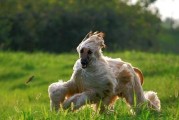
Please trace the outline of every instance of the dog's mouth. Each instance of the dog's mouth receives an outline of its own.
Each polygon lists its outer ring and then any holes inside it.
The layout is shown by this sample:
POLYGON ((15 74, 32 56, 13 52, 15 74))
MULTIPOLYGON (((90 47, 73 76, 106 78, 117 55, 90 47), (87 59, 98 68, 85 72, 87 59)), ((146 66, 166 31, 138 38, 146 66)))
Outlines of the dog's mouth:
POLYGON ((87 68, 87 65, 83 65, 82 63, 82 67, 83 69, 87 68))

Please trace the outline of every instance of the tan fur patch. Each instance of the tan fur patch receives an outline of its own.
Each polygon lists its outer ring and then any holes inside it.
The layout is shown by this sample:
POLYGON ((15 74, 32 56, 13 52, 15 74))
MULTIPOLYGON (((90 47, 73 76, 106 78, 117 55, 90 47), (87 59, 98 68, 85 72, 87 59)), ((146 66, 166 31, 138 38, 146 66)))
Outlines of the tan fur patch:
POLYGON ((103 32, 99 32, 101 33, 98 33, 98 37, 104 38, 105 34, 103 32))
POLYGON ((131 78, 131 75, 129 71, 125 70, 123 70, 120 74, 120 80, 125 84, 129 82, 130 82, 131 78))

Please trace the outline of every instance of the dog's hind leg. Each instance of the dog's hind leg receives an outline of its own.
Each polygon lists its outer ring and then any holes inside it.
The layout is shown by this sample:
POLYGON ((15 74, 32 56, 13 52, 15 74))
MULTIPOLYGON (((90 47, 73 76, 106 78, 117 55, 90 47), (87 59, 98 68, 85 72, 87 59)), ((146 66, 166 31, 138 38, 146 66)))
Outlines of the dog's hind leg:
POLYGON ((133 107, 136 106, 140 106, 140 104, 144 103, 146 101, 143 91, 140 80, 139 79, 135 73, 134 69, 133 68, 130 64, 124 64, 121 69, 118 79, 118 89, 117 89, 119 96, 119 98, 121 93, 123 98, 124 97, 129 105, 133 107))

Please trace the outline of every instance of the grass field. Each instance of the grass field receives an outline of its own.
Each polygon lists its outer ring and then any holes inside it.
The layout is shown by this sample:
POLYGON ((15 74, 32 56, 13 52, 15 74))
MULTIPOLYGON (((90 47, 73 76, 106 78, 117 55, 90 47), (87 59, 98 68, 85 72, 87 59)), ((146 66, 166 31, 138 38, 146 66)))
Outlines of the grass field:
POLYGON ((113 57, 119 57, 126 61, 131 62, 135 66, 139 67, 143 71, 144 77, 144 84, 143 86, 144 90, 152 90, 157 92, 159 97, 161 101, 161 112, 157 113, 153 111, 143 110, 140 114, 133 116, 130 113, 126 105, 122 100, 118 100, 115 105, 115 112, 108 114, 100 114, 96 113, 89 107, 85 107, 80 110, 75 112, 61 111, 57 113, 49 111, 49 100, 47 91, 48 85, 59 80, 59 79, 68 80, 72 72, 72 68, 74 63, 78 57, 77 53, 73 54, 59 54, 37 53, 29 54, 31 53, 25 53, 17 52, 19 53, 9 52, 0 52, 0 116, 0 120, 51 120, 55 119, 60 120, 111 120, 123 119, 121 120, 130 119, 145 120, 152 119, 171 120, 175 119, 175 120, 179 119, 179 55, 165 54, 160 54, 137 52, 128 52, 106 53, 104 54, 113 57), (36 76, 29 84, 25 84, 25 81, 32 75, 36 76))

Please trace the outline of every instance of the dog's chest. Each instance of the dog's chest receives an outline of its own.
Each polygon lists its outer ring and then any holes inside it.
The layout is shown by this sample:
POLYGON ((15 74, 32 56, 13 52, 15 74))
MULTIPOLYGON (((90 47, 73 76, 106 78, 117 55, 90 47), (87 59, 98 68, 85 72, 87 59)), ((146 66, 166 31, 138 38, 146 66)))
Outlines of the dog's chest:
POLYGON ((107 74, 106 72, 102 72, 98 74, 96 73, 98 72, 90 72, 92 73, 88 72, 82 72, 81 76, 82 78, 82 83, 84 87, 84 89, 101 89, 102 87, 106 88, 104 87, 108 84, 107 83, 111 82, 110 78, 107 74))

